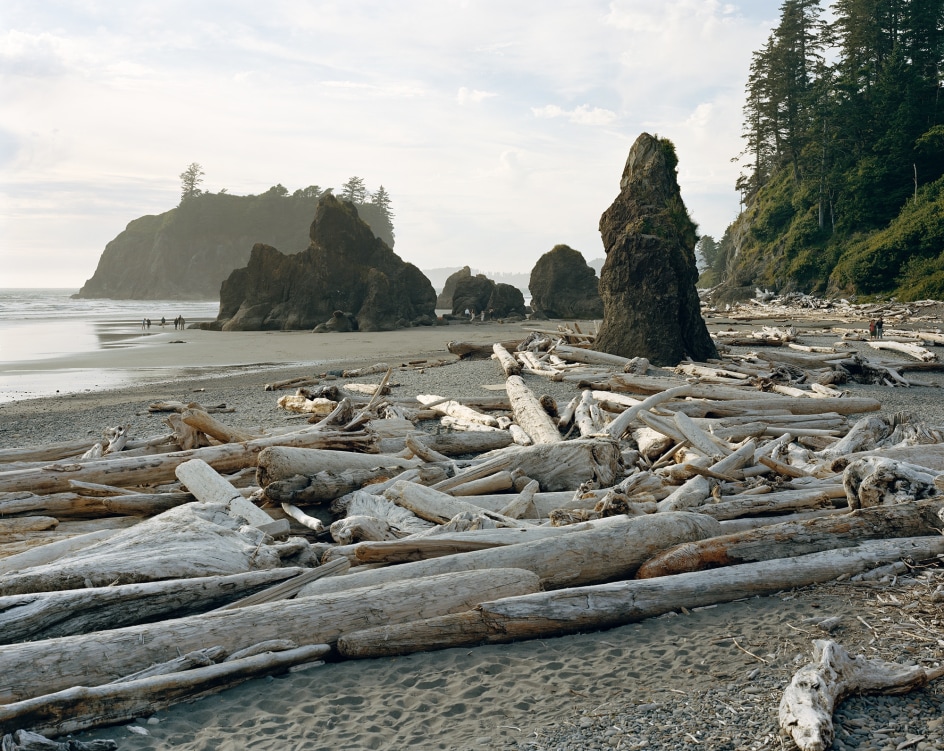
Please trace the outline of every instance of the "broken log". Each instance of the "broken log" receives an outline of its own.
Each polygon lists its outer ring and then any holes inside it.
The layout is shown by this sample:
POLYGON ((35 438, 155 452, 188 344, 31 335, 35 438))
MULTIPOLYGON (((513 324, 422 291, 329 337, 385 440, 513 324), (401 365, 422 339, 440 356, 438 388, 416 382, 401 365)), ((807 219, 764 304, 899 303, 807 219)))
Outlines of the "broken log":
POLYGON ((524 430, 536 445, 555 443, 564 441, 554 422, 519 375, 507 377, 505 385, 515 418, 515 422, 524 430))

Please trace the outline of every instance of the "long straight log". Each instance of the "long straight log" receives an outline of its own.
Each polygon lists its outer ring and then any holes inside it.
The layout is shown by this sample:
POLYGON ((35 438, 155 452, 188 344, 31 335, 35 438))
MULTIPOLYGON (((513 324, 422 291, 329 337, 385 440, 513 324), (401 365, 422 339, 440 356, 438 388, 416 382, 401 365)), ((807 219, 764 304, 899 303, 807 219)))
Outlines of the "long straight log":
POLYGON ((786 522, 739 533, 730 534, 699 541, 687 542, 662 551, 641 566, 636 576, 641 579, 798 555, 853 546, 862 540, 925 536, 934 534, 941 524, 938 514, 944 507, 943 499, 856 510, 840 516, 831 516, 796 522, 786 522))
POLYGON ((488 568, 524 568, 538 574, 545 589, 572 586, 632 576, 640 564, 657 552, 680 542, 720 535, 720 523, 696 513, 667 513, 633 517, 615 517, 610 523, 593 529, 535 541, 349 574, 316 581, 302 589, 302 596, 341 591, 359 586, 380 586, 416 577, 488 568))
POLYGON ((487 643, 501 643, 619 626, 685 608, 690 609, 830 581, 841 575, 852 575, 881 563, 908 557, 923 561, 944 553, 944 537, 939 536, 861 542, 857 547, 657 578, 569 588, 482 603, 473 611, 401 625, 382 626, 344 635, 337 643, 338 652, 347 657, 376 657, 487 643))
POLYGON ((165 454, 126 458, 119 455, 112 459, 47 466, 41 469, 0 472, 0 493, 27 490, 37 494, 64 492, 70 489, 70 481, 77 480, 121 486, 164 482, 175 478, 174 471, 178 465, 195 458, 201 459, 220 472, 228 472, 255 465, 259 452, 272 445, 330 449, 370 450, 372 439, 365 433, 308 430, 290 434, 267 437, 245 443, 225 444, 165 454))
POLYGON ((503 526, 514 528, 534 526, 526 522, 521 521, 492 512, 484 512, 481 508, 443 492, 411 482, 399 481, 384 492, 384 497, 390 501, 424 519, 439 524, 445 523, 457 515, 463 513, 486 513, 503 526))
POLYGON ((538 578, 530 571, 493 569, 412 580, 399 584, 330 595, 282 601, 82 635, 11 645, 0 651, 0 673, 5 676, 0 687, 0 705, 15 702, 78 685, 97 686, 190 651, 219 644, 230 653, 271 638, 275 627, 280 637, 302 645, 334 642, 342 633, 368 625, 397 622, 466 610, 485 600, 538 591, 538 578))
POLYGON ((0 707, 0 735, 27 726, 49 738, 127 721, 135 717, 149 715, 185 700, 192 700, 218 692, 254 678, 282 672, 290 667, 318 660, 330 651, 330 645, 313 644, 279 652, 266 652, 236 660, 180 672, 94 687, 78 686, 0 707))
POLYGON ((282 568, 223 576, 191 578, 43 593, 35 593, 0 597, 0 643, 9 644, 27 640, 44 639, 122 627, 175 612, 179 615, 195 610, 207 610, 253 591, 296 576, 306 570, 298 568, 282 568))
POLYGON ((502 369, 507 377, 514 375, 520 375, 521 369, 521 365, 500 342, 493 345, 493 352, 502 369))

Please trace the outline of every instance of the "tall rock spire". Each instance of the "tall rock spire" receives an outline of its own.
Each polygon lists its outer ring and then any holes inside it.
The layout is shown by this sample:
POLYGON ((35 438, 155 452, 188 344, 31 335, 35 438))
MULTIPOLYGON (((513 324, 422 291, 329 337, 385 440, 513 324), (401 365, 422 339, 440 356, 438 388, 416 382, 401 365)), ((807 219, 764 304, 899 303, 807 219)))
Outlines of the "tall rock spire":
POLYGON ((682 201, 676 175, 677 158, 671 142, 642 133, 631 147, 620 182, 620 194, 602 216, 599 226, 606 253, 599 284, 604 313, 603 322, 594 345, 595 350, 628 357, 645 357, 656 365, 675 365, 686 357, 701 360, 718 355, 701 314, 695 283, 698 275, 694 251, 697 238, 696 229, 682 201))

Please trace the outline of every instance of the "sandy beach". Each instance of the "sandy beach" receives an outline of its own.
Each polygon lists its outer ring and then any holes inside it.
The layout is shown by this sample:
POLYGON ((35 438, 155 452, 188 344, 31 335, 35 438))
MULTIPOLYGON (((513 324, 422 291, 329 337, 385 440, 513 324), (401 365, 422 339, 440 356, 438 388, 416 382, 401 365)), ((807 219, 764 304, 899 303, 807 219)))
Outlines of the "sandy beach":
MULTIPOLYGON (((256 681, 122 725, 81 734, 80 739, 115 739, 121 749, 273 749, 667 749, 795 749, 777 730, 777 705, 795 669, 809 659, 813 638, 835 638, 853 653, 930 666, 940 664, 944 640, 931 594, 944 579, 934 566, 897 581, 830 584, 677 613, 605 631, 507 644, 442 650, 401 657, 330 663, 256 681), (819 625, 834 617, 840 619, 827 630, 819 625)), ((458 364, 445 347, 450 340, 489 344, 525 336, 521 324, 459 324, 382 333, 318 334, 295 332, 218 333, 195 330, 159 332, 138 345, 28 363, 29 369, 64 383, 61 395, 40 399, 14 399, 0 404, 0 448, 96 436, 106 425, 129 424, 136 438, 162 433, 161 418, 146 412, 148 403, 161 399, 232 405, 227 424, 272 427, 286 424, 286 414, 274 406, 278 395, 263 390, 265 382, 384 362, 399 368, 392 377, 404 394, 485 395, 504 381, 500 368, 489 360, 458 364), (123 373, 120 389, 69 388, 70 373, 123 373)), ((934 685, 906 696, 852 699, 841 705, 835 749, 941 749, 944 688, 934 685)), ((937 388, 852 387, 882 400, 889 410, 937 404, 936 417, 944 424, 937 388)), ((528 376, 535 390, 562 399, 577 387, 528 376)))

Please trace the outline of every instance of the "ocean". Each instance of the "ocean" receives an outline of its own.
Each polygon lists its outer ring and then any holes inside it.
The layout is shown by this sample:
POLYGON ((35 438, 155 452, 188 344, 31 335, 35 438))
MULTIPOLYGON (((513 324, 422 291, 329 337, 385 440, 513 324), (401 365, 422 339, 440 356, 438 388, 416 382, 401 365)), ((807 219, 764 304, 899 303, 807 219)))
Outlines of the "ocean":
MULTIPOLYGON (((53 379, 49 372, 56 358, 118 347, 132 347, 140 344, 149 336, 162 331, 173 331, 173 319, 180 315, 189 323, 215 319, 219 308, 218 301, 183 301, 71 299, 78 289, 48 288, 0 288, 0 402, 28 396, 39 396, 76 390, 89 379, 72 377, 65 379, 72 387, 61 388, 65 382, 61 376, 53 379), (145 318, 151 319, 150 329, 141 325, 145 318), (161 317, 165 317, 165 327, 161 327, 161 317)), ((111 381, 106 373, 95 381, 111 381)))

